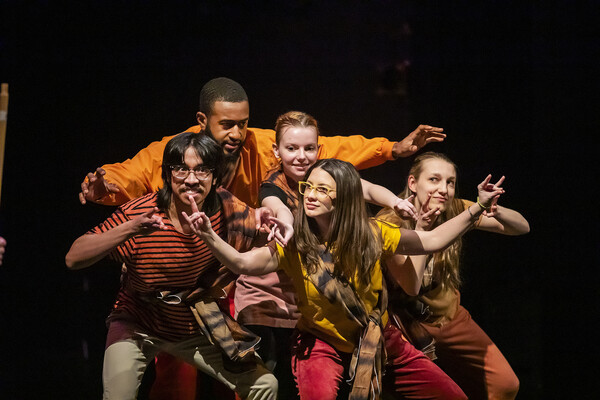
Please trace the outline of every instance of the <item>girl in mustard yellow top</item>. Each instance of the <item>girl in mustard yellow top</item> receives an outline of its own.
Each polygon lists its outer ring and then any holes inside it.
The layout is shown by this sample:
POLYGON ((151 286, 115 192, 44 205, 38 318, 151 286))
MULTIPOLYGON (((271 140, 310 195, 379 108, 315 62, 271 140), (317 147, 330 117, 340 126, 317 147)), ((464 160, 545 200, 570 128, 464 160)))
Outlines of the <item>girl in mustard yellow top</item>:
MULTIPOLYGON (((261 275, 281 268, 291 277, 298 296, 298 305, 301 315, 292 364, 301 399, 337 399, 339 390, 346 390, 341 383, 354 371, 360 371, 362 358, 358 361, 359 369, 350 371, 352 355, 365 331, 356 315, 377 315, 382 289, 382 274, 379 261, 384 254, 427 254, 441 250, 466 231, 491 202, 504 192, 498 184, 490 184, 490 174, 478 187, 481 206, 475 204, 451 220, 430 231, 405 230, 393 225, 375 221, 368 218, 359 175, 350 163, 333 159, 319 160, 306 172, 306 180, 299 182, 300 206, 295 223, 295 237, 288 250, 272 244, 240 253, 215 234, 205 214, 194 210, 192 215, 184 217, 222 263, 235 273, 261 275)), ((385 314, 377 327, 367 321, 370 334, 379 341, 380 326, 387 321, 385 314)), ((357 372, 353 392, 362 390, 357 383, 363 374, 357 372)), ((369 393, 379 394, 375 385, 363 398, 369 398, 369 393)), ((368 368, 370 381, 374 363, 368 368)), ((392 263, 388 263, 388 268, 396 268, 392 263)))

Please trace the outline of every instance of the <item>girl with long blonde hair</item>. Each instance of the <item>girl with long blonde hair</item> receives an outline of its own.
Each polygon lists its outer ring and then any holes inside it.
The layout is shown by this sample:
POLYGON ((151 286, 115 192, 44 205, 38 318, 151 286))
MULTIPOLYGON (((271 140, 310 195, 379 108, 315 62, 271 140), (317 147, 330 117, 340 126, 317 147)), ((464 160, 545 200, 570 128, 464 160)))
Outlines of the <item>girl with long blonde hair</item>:
MULTIPOLYGON (((403 316, 400 320, 392 318, 397 323, 388 325, 385 330, 387 354, 394 354, 396 347, 405 345, 398 328, 408 329, 416 324, 424 329, 424 333, 435 340, 435 355, 438 365, 456 382, 470 399, 514 399, 519 387, 519 381, 502 353, 480 327, 474 322, 466 309, 460 305, 460 263, 461 239, 457 238, 450 246, 429 256, 415 256, 394 255, 393 264, 410 264, 411 268, 390 268, 389 281, 398 283, 390 291, 390 309, 403 316), (414 274, 416 286, 402 285, 397 279, 408 273, 414 274), (412 311, 412 316, 403 312, 407 309, 412 311)), ((457 167, 446 155, 428 152, 418 156, 410 169, 406 187, 400 196, 415 196, 415 205, 424 218, 414 221, 399 218, 391 209, 383 209, 377 217, 408 229, 434 229, 473 206, 481 203, 479 198, 477 203, 457 198, 457 167)), ((519 212, 499 205, 494 201, 473 224, 473 228, 508 235, 520 235, 529 232, 529 223, 519 212)), ((401 367, 392 361, 391 370, 401 367)), ((393 386, 401 382, 390 382, 393 386)), ((410 332, 404 332, 410 337, 410 332)))

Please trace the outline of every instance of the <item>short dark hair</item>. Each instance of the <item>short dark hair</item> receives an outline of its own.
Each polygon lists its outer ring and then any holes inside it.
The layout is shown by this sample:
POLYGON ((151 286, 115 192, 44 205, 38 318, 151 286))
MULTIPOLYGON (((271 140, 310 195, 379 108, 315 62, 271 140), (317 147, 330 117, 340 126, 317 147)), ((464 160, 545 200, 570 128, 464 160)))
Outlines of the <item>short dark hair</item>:
POLYGON ((216 189, 220 184, 222 176, 222 163, 223 151, 216 141, 203 133, 198 134, 191 132, 184 132, 169 140, 165 148, 163 155, 162 171, 163 187, 159 190, 157 202, 160 209, 165 212, 168 210, 172 196, 172 190, 171 185, 172 177, 170 166, 184 164, 184 156, 187 149, 191 146, 201 159, 206 167, 213 169, 213 175, 215 182, 205 200, 202 209, 209 215, 213 214, 219 209, 219 204, 216 193, 216 189))
POLYGON ((204 85, 200 92, 199 105, 199 111, 209 116, 215 102, 219 101, 237 103, 245 101, 248 101, 247 94, 241 85, 231 79, 224 77, 220 77, 211 80, 204 85))

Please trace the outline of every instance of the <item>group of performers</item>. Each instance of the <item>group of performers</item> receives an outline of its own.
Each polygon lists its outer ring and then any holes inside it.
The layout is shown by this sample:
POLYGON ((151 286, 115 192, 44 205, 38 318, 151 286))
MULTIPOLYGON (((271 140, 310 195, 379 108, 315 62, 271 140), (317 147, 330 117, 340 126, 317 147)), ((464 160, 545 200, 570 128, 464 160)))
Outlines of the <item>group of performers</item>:
POLYGON ((109 218, 73 242, 65 261, 70 269, 86 268, 107 256, 122 264, 121 286, 109 318, 103 370, 104 399, 135 399, 147 366, 154 361, 156 376, 149 396, 154 400, 207 398, 208 388, 197 387, 196 370, 217 379, 235 399, 376 399, 514 399, 520 384, 505 357, 460 304, 460 265, 461 236, 473 228, 515 236, 529 232, 528 221, 518 212, 498 204, 504 178, 483 177, 474 202, 456 198, 457 168, 445 155, 431 152, 420 153, 412 164, 404 191, 398 196, 385 188, 361 179, 357 171, 416 153, 429 143, 444 141, 443 129, 422 125, 398 143, 381 138, 319 136, 318 120, 306 113, 293 110, 278 117, 274 130, 249 128, 249 101, 243 88, 229 78, 215 78, 202 87, 196 125, 182 133, 154 142, 127 161, 98 168, 81 183, 80 201, 120 206, 109 218), (377 217, 370 217, 365 200, 382 208, 377 217))

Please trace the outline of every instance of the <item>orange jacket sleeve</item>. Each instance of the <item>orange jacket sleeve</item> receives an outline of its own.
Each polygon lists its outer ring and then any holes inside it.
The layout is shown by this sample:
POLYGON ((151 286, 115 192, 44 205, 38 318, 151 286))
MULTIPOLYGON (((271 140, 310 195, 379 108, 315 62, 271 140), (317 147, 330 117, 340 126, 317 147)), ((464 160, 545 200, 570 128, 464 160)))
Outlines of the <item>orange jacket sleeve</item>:
POLYGON ((365 169, 379 165, 389 160, 393 160, 392 149, 394 143, 384 138, 374 138, 370 139, 357 135, 351 136, 331 136, 333 137, 320 136, 319 139, 320 146, 318 159, 331 158, 335 158, 352 163, 358 170, 365 169))
MULTIPOLYGON (((120 163, 108 164, 101 166, 106 172, 105 179, 110 183, 116 184, 119 189, 118 193, 109 195, 96 201, 97 203, 105 205, 121 205, 131 200, 156 191, 162 187, 162 158, 166 143, 176 135, 164 137, 162 140, 153 142, 145 148, 139 151, 135 156, 120 163)), ((199 126, 193 126, 186 131, 199 131, 199 126)))

